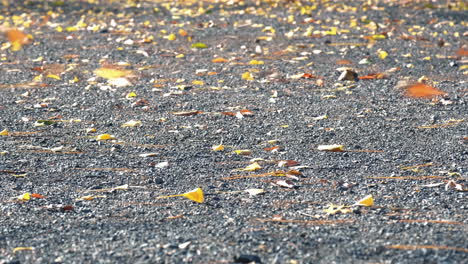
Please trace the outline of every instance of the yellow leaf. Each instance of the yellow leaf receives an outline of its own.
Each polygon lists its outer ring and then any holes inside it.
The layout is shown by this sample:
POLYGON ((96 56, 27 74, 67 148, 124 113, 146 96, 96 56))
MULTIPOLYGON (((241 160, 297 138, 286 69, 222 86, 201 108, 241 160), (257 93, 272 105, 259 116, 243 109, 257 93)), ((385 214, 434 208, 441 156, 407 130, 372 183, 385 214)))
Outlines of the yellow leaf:
POLYGON ((126 97, 128 99, 133 98, 137 96, 135 92, 131 92, 127 94, 126 97))
POLYGON ((180 34, 178 35, 184 36, 184 37, 188 35, 188 33, 183 29, 179 29, 178 33, 180 34))
POLYGON ((204 82, 200 80, 196 80, 192 81, 193 86, 194 85, 198 85, 200 86, 204 85, 204 82))
POLYGON ((74 26, 69 26, 71 27, 66 27, 66 31, 69 32, 73 32, 78 30, 78 28, 74 26))
POLYGON ((167 198, 178 197, 182 196, 198 203, 203 203, 204 201, 204 194, 201 188, 197 188, 187 193, 173 195, 163 196, 157 197, 157 199, 167 198))
POLYGON ((27 192, 28 193, 25 193, 17 197, 18 200, 23 201, 29 201, 31 198, 31 193, 27 192))
POLYGON ((242 74, 242 79, 250 81, 254 80, 254 78, 250 72, 246 72, 242 74))
POLYGON ((372 195, 369 195, 365 197, 359 201, 354 204, 360 206, 364 206, 368 207, 373 206, 374 202, 373 197, 372 195))
POLYGON ((204 194, 201 188, 197 188, 189 192, 183 194, 183 196, 189 199, 198 203, 203 203, 204 201, 204 194))
POLYGON ((256 162, 253 163, 246 167, 241 170, 245 171, 255 171, 263 168, 256 162))
POLYGON ((180 59, 178 58, 183 58, 186 56, 183 54, 179 54, 174 57, 180 59))
POLYGON ((378 57, 383 60, 384 59, 388 56, 388 53, 385 51, 382 50, 378 51, 378 57))
POLYGON ((121 125, 121 127, 132 127, 141 126, 142 122, 142 121, 131 120, 121 125))
POLYGON ((167 37, 167 39, 171 41, 176 40, 176 35, 172 33, 173 34, 169 34, 167 37))
POLYGON ((324 151, 339 152, 344 150, 344 146, 342 145, 332 144, 334 145, 320 145, 316 148, 319 149, 317 150, 324 151))
POLYGON ((223 151, 224 149, 224 145, 214 145, 213 147, 212 145, 212 150, 215 151, 223 151))
POLYGON ((86 128, 85 132, 86 130, 86 133, 95 133, 97 130, 94 128, 86 128))
POLYGON ((13 249, 13 253, 20 251, 34 250, 34 247, 17 247, 13 249))
POLYGON ((112 135, 108 134, 101 134, 97 136, 96 139, 96 140, 100 141, 103 140, 107 140, 114 139, 116 138, 112 135))
POLYGON ((9 133, 8 129, 5 129, 0 132, 0 136, 8 136, 9 134, 9 133))
POLYGON ((264 63, 264 61, 256 60, 252 60, 248 63, 251 65, 263 65, 264 63))
POLYGON ((328 208, 323 210, 325 212, 330 215, 332 215, 340 213, 346 214, 347 213, 351 213, 353 210, 348 207, 343 205, 339 205, 329 204, 329 206, 328 208))
POLYGON ((102 68, 97 69, 93 72, 98 76, 107 79, 116 79, 125 77, 132 74, 132 71, 130 70, 119 69, 117 68, 104 67, 102 68))
POLYGON ((46 77, 58 80, 60 80, 62 79, 58 76, 53 74, 47 74, 46 77))

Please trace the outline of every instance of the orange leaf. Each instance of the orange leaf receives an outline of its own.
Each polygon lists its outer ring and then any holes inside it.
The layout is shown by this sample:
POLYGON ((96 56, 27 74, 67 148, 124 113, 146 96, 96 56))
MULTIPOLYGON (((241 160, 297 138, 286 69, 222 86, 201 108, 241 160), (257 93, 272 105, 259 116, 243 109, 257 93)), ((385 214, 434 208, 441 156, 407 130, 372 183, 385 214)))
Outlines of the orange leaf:
POLYGON ((353 62, 349 60, 343 59, 344 60, 340 60, 336 61, 336 64, 340 65, 344 65, 353 64, 353 62))
POLYGON ((222 114, 230 116, 236 116, 236 114, 232 112, 221 112, 222 114))
POLYGON ((381 73, 374 73, 364 76, 360 76, 359 79, 362 80, 367 80, 380 79, 384 79, 386 77, 385 74, 381 73))
POLYGON ((28 44, 30 39, 30 36, 27 35, 21 31, 16 29, 11 29, 7 31, 6 32, 6 36, 10 43, 11 43, 13 52, 14 51, 17 51, 21 49, 23 44, 28 44))
POLYGON ((216 58, 211 61, 214 63, 224 63, 228 62, 228 60, 220 57, 216 58))
POLYGON ((254 114, 253 112, 247 109, 244 109, 239 111, 243 116, 253 116, 254 114))
POLYGON ((457 50, 456 54, 459 56, 468 56, 468 49, 462 48, 461 48, 457 50))
POLYGON ((6 35, 9 41, 13 43, 14 42, 18 42, 22 45, 28 43, 29 41, 29 39, 27 35, 21 31, 16 29, 11 29, 6 32, 6 35))
POLYGON ((406 90, 405 95, 409 97, 416 98, 429 98, 427 99, 433 98, 440 95, 444 95, 448 94, 438 89, 426 84, 418 82, 410 85, 406 87, 406 90))
POLYGON ((38 198, 46 198, 46 197, 40 194, 36 193, 32 193, 31 196, 31 197, 38 198))

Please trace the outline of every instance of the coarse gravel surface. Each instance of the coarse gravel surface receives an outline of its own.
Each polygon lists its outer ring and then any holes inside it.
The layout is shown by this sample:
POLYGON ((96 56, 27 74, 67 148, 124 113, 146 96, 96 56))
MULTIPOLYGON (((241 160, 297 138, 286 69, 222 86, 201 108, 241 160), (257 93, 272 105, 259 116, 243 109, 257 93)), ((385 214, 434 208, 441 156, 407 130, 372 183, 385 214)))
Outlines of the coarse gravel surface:
POLYGON ((468 263, 466 180, 468 175, 467 84, 467 18, 461 1, 355 1, 132 1, 72 1, 59 2, 27 1, 0 5, 1 23, 5 28, 14 26, 33 38, 18 51, 12 51, 7 38, 0 38, 0 130, 9 130, 0 140, 0 263, 415 263, 468 263), (119 86, 97 75, 95 70, 117 65, 133 72, 124 77, 131 84, 119 86), (420 81, 447 93, 430 99, 408 96, 406 83, 420 81), (203 189, 205 200, 202 204, 180 197, 157 199, 161 196, 186 193, 198 187, 203 189), (348 67, 360 77, 380 72, 380 79, 340 80, 340 67, 348 67), (344 151, 318 151, 318 145, 343 145, 344 151), (347 207, 372 194, 374 205, 347 207), (345 206, 340 213, 325 213, 330 204, 345 206), (241 170, 256 161, 262 168, 254 171, 241 170), (139 127, 121 127, 130 120, 142 121, 139 127), (100 134, 112 134, 116 139, 96 140, 100 134), (244 191, 263 188, 263 193, 256 195, 244 191), (236 155, 236 150, 250 150, 250 155, 236 155), (194 43, 205 43, 207 48, 191 48, 194 43), (20 201, 25 193, 35 194, 27 201, 20 201), (225 150, 213 151, 215 145, 222 145, 225 150), (224 58, 224 62, 213 63, 214 58, 224 58))

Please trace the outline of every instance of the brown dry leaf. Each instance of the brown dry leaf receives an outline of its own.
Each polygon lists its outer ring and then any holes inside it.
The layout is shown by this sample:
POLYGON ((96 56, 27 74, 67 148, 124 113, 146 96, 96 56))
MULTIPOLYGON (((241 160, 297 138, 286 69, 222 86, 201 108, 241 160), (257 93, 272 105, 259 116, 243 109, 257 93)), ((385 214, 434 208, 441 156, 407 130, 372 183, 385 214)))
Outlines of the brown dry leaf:
POLYGON ((418 83, 411 84, 405 87, 406 91, 405 92, 405 96, 415 98, 423 98, 430 99, 436 97, 440 95, 446 95, 447 93, 440 90, 429 85, 422 83, 418 82, 418 83))

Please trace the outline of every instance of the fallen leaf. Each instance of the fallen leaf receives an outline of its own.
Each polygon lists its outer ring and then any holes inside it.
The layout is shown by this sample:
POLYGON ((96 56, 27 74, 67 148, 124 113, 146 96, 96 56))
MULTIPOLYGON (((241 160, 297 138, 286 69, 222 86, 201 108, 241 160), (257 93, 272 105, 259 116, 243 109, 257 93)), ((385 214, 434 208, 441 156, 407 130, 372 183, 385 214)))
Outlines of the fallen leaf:
POLYGON ((28 35, 17 29, 8 29, 5 34, 8 40, 11 44, 11 50, 13 51, 17 51, 21 50, 22 46, 29 43, 32 38, 32 35, 28 35))
POLYGON ((254 80, 254 79, 253 75, 249 72, 246 72, 242 74, 242 79, 250 81, 254 80))
POLYGON ((172 114, 176 115, 177 116, 189 116, 196 115, 204 112, 196 110, 195 110, 191 111, 187 111, 173 112, 172 114))
POLYGON ((144 154, 139 154, 140 157, 154 157, 160 154, 156 153, 142 153, 144 154))
POLYGON ((262 167, 256 162, 253 163, 242 169, 240 170, 245 171, 254 171, 262 169, 262 167))
POLYGON ((234 150, 233 152, 239 155, 250 155, 252 154, 251 150, 245 149, 241 150, 234 150))
POLYGON ((411 84, 405 87, 406 89, 405 95, 409 97, 416 98, 424 98, 428 99, 436 97, 440 95, 444 95, 448 94, 438 89, 426 84, 420 82, 418 83, 411 84))
POLYGON ((212 148, 213 151, 223 151, 224 149, 224 145, 220 144, 221 145, 213 145, 212 148))
POLYGON ((244 109, 239 111, 243 116, 253 116, 254 114, 253 112, 247 109, 244 109))
POLYGON ((263 189, 245 189, 247 190, 243 190, 246 192, 253 196, 254 196, 265 193, 265 190, 263 189))
POLYGON ((17 200, 24 201, 29 201, 31 198, 31 193, 27 192, 28 193, 25 193, 16 197, 17 200))
POLYGON ((88 196, 83 196, 74 200, 79 201, 90 201, 95 199, 96 198, 104 198, 107 196, 103 195, 86 195, 88 196))
POLYGON ((320 145, 316 148, 320 151, 324 151, 339 152, 344 151, 344 146, 342 145, 332 144, 334 145, 320 145))
POLYGON ((107 66, 95 70, 94 72, 97 76, 110 80, 117 79, 125 77, 132 75, 132 71, 130 70, 121 69, 120 66, 107 66))
POLYGON ((0 132, 0 136, 8 136, 9 134, 9 133, 8 129, 5 129, 0 132))
POLYGON ((97 136, 96 135, 96 140, 100 141, 104 140, 108 140, 115 139, 115 136, 108 134, 101 134, 97 136))
POLYGON ((229 60, 219 57, 217 58, 215 58, 211 61, 214 63, 225 63, 229 61, 229 60))
POLYGON ((388 53, 387 52, 383 50, 379 50, 378 53, 377 52, 379 58, 383 60, 388 56, 388 53))
POLYGON ((134 127, 141 126, 142 122, 142 121, 131 120, 121 125, 121 127, 134 127))
POLYGON ((280 187, 290 188, 290 189, 295 187, 294 183, 292 181, 288 180, 276 180, 271 183, 280 187))
POLYGON ((13 253, 20 251, 30 251, 34 250, 34 247, 17 247, 13 249, 13 253))
POLYGON ((247 64, 252 65, 262 65, 265 63, 263 61, 257 60, 252 60, 247 64))
POLYGON ((200 48, 198 49, 208 48, 208 46, 206 44, 199 42, 195 43, 194 42, 191 46, 191 48, 200 48))
POLYGON ((374 202, 373 197, 372 195, 367 195, 367 196, 363 198, 354 204, 354 205, 359 206, 364 206, 368 207, 373 206, 374 202))
POLYGON ((201 188, 197 188, 193 190, 186 193, 174 195, 162 196, 157 197, 157 199, 168 198, 176 197, 180 197, 181 196, 196 202, 199 203, 203 203, 204 201, 204 194, 201 188))
POLYGON ((386 75, 382 73, 372 73, 364 76, 360 76, 359 79, 360 80, 368 80, 381 79, 385 79, 386 77, 386 75))
POLYGON ((34 127, 39 127, 48 126, 56 123, 56 122, 49 120, 38 120, 34 123, 34 127))
POLYGON ((324 209, 323 211, 327 213, 329 215, 333 215, 341 213, 343 214, 352 213, 353 211, 354 210, 348 207, 349 206, 339 205, 335 205, 330 203, 328 208, 324 209))
POLYGON ((46 197, 40 194, 36 193, 32 193, 31 196, 31 197, 38 198, 46 198, 46 197))

